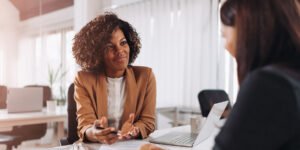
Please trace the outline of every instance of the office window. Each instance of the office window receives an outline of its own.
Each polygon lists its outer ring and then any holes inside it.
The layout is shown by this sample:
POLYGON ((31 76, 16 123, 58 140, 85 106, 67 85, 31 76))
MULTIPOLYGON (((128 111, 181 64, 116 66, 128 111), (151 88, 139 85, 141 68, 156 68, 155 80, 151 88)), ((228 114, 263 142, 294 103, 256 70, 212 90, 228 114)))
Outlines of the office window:
POLYGON ((61 82, 60 84, 61 75, 65 70, 62 65, 62 54, 64 50, 61 45, 63 41, 62 42, 62 37, 61 32, 57 32, 59 33, 52 33, 46 36, 46 47, 45 45, 46 54, 47 58, 46 56, 48 71, 48 83, 50 79, 49 80, 50 73, 52 73, 53 79, 52 91, 55 97, 58 98, 60 97, 60 91, 61 82))
POLYGON ((68 29, 65 29, 54 32, 46 33, 34 37, 34 53, 33 57, 34 61, 34 73, 31 72, 33 79, 33 84, 49 85, 52 86, 52 90, 54 98, 66 98, 67 89, 69 85, 73 82, 75 73, 75 61, 72 55, 72 50, 73 38, 75 34, 73 30, 68 29), (50 84, 50 77, 51 75, 54 83, 50 84))
POLYGON ((72 52, 73 39, 75 35, 75 33, 73 30, 71 31, 66 32, 66 62, 65 61, 67 73, 66 74, 65 83, 64 83, 66 88, 68 88, 70 84, 74 82, 74 78, 76 73, 76 67, 76 63, 74 58, 72 52))
POLYGON ((0 85, 2 85, 4 81, 3 82, 4 76, 4 65, 5 67, 4 62, 5 62, 4 59, 4 52, 1 48, 0 51, 0 85))
POLYGON ((156 78, 157 88, 157 107, 179 106, 194 107, 199 107, 197 96, 199 92, 204 89, 223 88, 223 80, 218 79, 218 62, 219 58, 217 54, 218 50, 218 35, 216 30, 218 23, 217 17, 218 7, 218 0, 149 0, 116 7, 111 10, 117 13, 119 17, 129 22, 135 27, 141 38, 142 46, 141 52, 133 65, 138 65, 147 66, 152 68, 156 78))
MULTIPOLYGON (((35 46, 34 51, 35 49, 34 54, 36 55, 34 55, 35 66, 34 70, 39 70, 39 68, 43 68, 44 67, 42 62, 44 59, 43 60, 42 44, 42 40, 41 36, 39 36, 35 38, 34 45, 35 46)), ((39 77, 43 76, 43 72, 41 71, 36 71, 36 73, 32 75, 39 77)), ((36 78, 36 82, 38 83, 42 83, 44 81, 42 80, 38 80, 41 78, 36 78)))
POLYGON ((61 58, 63 49, 62 48, 61 43, 62 45, 62 39, 60 31, 59 33, 53 33, 46 36, 46 50, 47 62, 49 67, 55 69, 59 69, 61 62, 62 64, 61 58))

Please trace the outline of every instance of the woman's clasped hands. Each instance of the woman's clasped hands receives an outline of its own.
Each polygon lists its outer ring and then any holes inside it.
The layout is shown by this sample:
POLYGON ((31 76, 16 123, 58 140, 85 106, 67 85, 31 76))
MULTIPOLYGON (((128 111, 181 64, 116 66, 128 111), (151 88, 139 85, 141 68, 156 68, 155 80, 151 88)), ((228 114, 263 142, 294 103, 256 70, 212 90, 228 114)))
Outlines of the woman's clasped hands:
POLYGON ((132 113, 131 115, 130 113, 128 120, 125 122, 124 123, 120 131, 119 131, 114 127, 109 127, 108 124, 108 119, 105 117, 101 117, 101 119, 99 120, 95 120, 95 121, 92 127, 88 128, 86 131, 86 136, 89 141, 93 142, 97 142, 105 144, 112 144, 119 140, 126 140, 138 138, 140 135, 140 131, 138 127, 134 126, 134 119, 135 115, 132 113))

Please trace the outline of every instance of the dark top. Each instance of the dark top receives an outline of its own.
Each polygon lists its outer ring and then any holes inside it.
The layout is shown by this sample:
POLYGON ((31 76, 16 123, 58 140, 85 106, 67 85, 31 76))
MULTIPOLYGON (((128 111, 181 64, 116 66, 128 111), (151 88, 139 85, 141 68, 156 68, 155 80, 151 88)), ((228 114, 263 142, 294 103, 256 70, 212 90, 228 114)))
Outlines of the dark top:
POLYGON ((241 85, 238 95, 236 103, 231 112, 226 122, 215 140, 216 144, 213 150, 300 150, 300 87, 299 68, 290 69, 271 66, 268 66, 254 71, 249 74, 241 85))

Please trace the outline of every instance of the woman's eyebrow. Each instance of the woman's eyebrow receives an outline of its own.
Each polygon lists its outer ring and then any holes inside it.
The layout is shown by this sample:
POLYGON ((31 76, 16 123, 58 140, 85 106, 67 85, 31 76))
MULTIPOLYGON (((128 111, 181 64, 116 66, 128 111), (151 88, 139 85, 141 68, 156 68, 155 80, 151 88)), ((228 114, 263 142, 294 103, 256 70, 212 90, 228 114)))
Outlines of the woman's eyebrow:
POLYGON ((126 39, 127 38, 123 37, 119 40, 121 41, 125 39, 126 41, 126 39))
POLYGON ((105 45, 108 46, 113 46, 113 43, 109 42, 105 45))

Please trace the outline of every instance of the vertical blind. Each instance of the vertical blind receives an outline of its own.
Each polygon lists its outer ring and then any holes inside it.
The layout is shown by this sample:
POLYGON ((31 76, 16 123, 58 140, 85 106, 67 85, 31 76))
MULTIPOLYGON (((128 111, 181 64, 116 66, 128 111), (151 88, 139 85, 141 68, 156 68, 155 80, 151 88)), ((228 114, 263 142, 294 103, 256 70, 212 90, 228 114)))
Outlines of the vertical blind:
POLYGON ((197 95, 200 90, 205 89, 225 88, 225 84, 224 77, 221 78, 219 74, 225 75, 225 69, 218 69, 225 67, 221 65, 225 59, 219 59, 224 56, 219 55, 218 10, 218 0, 146 0, 134 3, 117 7, 110 10, 117 13, 119 17, 127 21, 132 24, 140 35, 142 43, 142 49, 134 65, 142 65, 152 67, 156 77, 157 83, 157 107, 174 106, 178 106, 199 107, 197 95))

